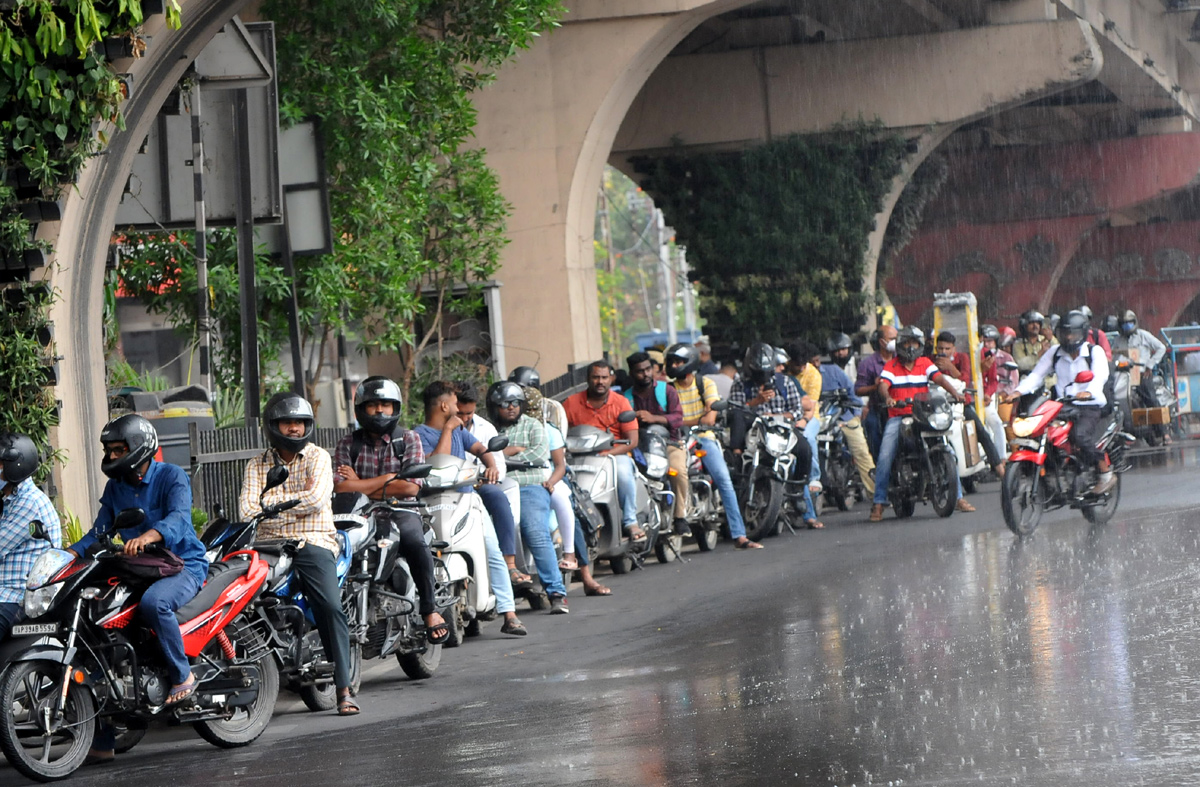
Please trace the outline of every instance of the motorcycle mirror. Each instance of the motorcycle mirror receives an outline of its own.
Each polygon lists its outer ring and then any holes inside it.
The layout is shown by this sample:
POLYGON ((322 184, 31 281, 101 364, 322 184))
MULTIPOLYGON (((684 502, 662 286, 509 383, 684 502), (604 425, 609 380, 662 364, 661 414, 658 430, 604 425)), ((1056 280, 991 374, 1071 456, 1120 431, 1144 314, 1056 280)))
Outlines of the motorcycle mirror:
POLYGON ((432 469, 432 464, 422 463, 411 466, 395 476, 399 479, 406 480, 428 477, 432 469))
POLYGON ((1080 384, 1084 384, 1092 382, 1094 379, 1094 373, 1090 370, 1085 369, 1078 373, 1075 378, 1075 383, 1080 384))
POLYGON ((632 410, 627 410, 619 414, 617 421, 622 424, 634 422, 637 417, 635 412, 632 410))
POLYGON ((42 521, 38 520, 33 520, 29 526, 30 536, 35 539, 53 543, 50 538, 42 521))
POLYGON ((272 467, 268 470, 265 483, 263 490, 264 493, 283 484, 289 476, 289 472, 286 466, 280 464, 272 467))
POLYGON ((1011 371, 1015 371, 1019 369, 1019 367, 1016 363, 1012 361, 1008 361, 1002 365, 1006 370, 1011 371))
POLYGON ((729 402, 726 400, 719 400, 715 402, 710 406, 712 411, 719 412, 723 412, 729 408, 729 402))
POLYGON ((113 530, 120 530, 135 527, 143 523, 145 519, 145 513, 143 509, 139 508, 126 508, 117 513, 113 525, 113 530))
POLYGON ((498 435, 489 440, 487 447, 487 452, 497 452, 502 451, 509 446, 509 441, 507 437, 498 435))

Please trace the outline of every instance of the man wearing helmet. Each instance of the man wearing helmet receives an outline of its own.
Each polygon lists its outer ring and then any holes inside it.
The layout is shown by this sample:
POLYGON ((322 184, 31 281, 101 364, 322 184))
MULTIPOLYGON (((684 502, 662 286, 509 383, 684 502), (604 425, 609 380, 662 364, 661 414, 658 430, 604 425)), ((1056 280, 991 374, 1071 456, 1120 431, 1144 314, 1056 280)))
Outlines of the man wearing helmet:
MULTIPOLYGON (((143 553, 149 544, 160 543, 184 562, 183 571, 152 583, 143 595, 137 608, 159 641, 172 683, 166 704, 178 704, 195 693, 197 682, 190 668, 175 612, 194 597, 207 579, 208 565, 205 549, 194 531, 191 514, 192 498, 190 481, 182 468, 155 460, 159 439, 151 423, 138 414, 127 414, 108 423, 101 432, 103 451, 101 469, 109 478, 100 500, 100 510, 91 530, 67 550, 77 555, 85 554, 102 536, 118 535, 111 530, 117 514, 124 509, 144 509, 145 517, 141 524, 118 531, 124 542, 124 553, 131 556, 143 553)), ((89 757, 94 761, 111 760, 115 746, 113 728, 103 724, 97 731, 89 757)))
POLYGON ((39 464, 38 452, 32 440, 23 434, 0 433, 0 642, 7 638, 12 626, 22 613, 26 580, 35 561, 47 550, 61 544, 61 528, 58 514, 48 497, 35 484, 32 477, 39 464), (40 521, 50 541, 32 537, 31 524, 40 521))
MULTIPOLYGON (((878 392, 888 410, 889 418, 883 434, 875 475, 875 491, 869 522, 882 521, 884 506, 887 502, 891 467, 898 449, 902 417, 912 413, 912 399, 919 393, 927 392, 929 382, 936 383, 946 391, 952 401, 961 402, 961 398, 949 381, 929 358, 923 356, 925 334, 919 327, 907 326, 899 332, 897 339, 897 355, 885 365, 878 383, 878 392)), ((956 510, 969 512, 975 509, 961 496, 961 486, 956 510)))
POLYGON ((1116 483, 1109 459, 1096 448, 1097 434, 1103 410, 1108 403, 1104 389, 1109 376, 1109 364, 1103 352, 1098 346, 1088 343, 1085 339, 1090 323, 1082 313, 1074 310, 1061 321, 1058 330, 1059 349, 1045 354, 1030 373, 1021 381, 1011 399, 1041 390, 1047 376, 1056 373, 1055 389, 1059 397, 1073 396, 1077 415, 1070 435, 1080 459, 1086 466, 1098 468, 1099 477, 1091 492, 1098 495, 1108 492, 1116 483), (1077 375, 1084 370, 1092 371, 1093 379, 1087 383, 1075 383, 1077 375))
MULTIPOLYGON (((849 398, 850 406, 842 409, 840 417, 842 433, 850 450, 862 484, 867 493, 873 495, 875 486, 873 476, 875 464, 868 447, 861 421, 861 414, 864 403, 856 394, 850 377, 837 362, 835 357, 834 362, 820 365, 822 381, 822 394, 833 394, 842 390, 849 398)), ((835 341, 831 340, 830 344, 833 349, 832 355, 843 349, 849 354, 849 338, 842 334, 846 340, 846 347, 835 346, 835 341)))
POLYGON ((1079 307, 1078 311, 1086 317, 1089 322, 1089 330, 1085 340, 1100 347, 1105 353, 1110 362, 1113 358, 1113 353, 1111 345, 1105 332, 1095 327, 1094 322, 1094 316, 1092 310, 1086 304, 1079 307))
POLYGON ((843 370, 848 379, 852 381, 856 379, 857 373, 857 365, 853 357, 853 342, 847 334, 840 332, 828 338, 826 346, 831 364, 843 370))
MULTIPOLYGON (((1167 346, 1150 332, 1139 327, 1137 315, 1131 310, 1126 310, 1121 317, 1118 326, 1118 334, 1113 344, 1113 350, 1117 355, 1126 357, 1137 366, 1130 375, 1120 375, 1114 382, 1116 399, 1129 400, 1132 394, 1129 385, 1138 384, 1142 400, 1149 406, 1156 406, 1160 405, 1156 392, 1151 384, 1152 376, 1145 373, 1155 368, 1165 356, 1167 346)), ((1164 430, 1164 443, 1168 444, 1172 442, 1170 434, 1164 430)))
MULTIPOLYGON (((391 496, 414 501, 423 483, 421 479, 405 480, 395 479, 396 474, 425 461, 425 453, 419 436, 409 430, 397 429, 402 405, 401 391, 395 382, 383 376, 372 376, 360 383, 355 393, 354 410, 360 428, 339 440, 334 453, 334 492, 358 492, 376 500, 391 496)), ((440 644, 450 637, 448 625, 434 607, 434 566, 432 556, 424 540, 422 520, 414 511, 397 511, 390 514, 399 534, 399 550, 410 566, 418 593, 419 614, 425 619, 427 635, 432 644, 440 644)))
POLYGON ((1057 343, 1050 331, 1044 316, 1036 310, 1030 309, 1020 316, 1018 330, 1018 337, 1013 346, 1012 354, 1022 376, 1028 374, 1051 346, 1057 343))
POLYGON ((876 462, 888 411, 878 393, 878 381, 884 367, 895 355, 897 330, 894 326, 885 324, 873 333, 869 342, 876 352, 862 360, 858 367, 858 372, 855 378, 855 392, 859 397, 869 397, 862 418, 865 438, 876 462))
POLYGON ((260 499, 267 506, 295 499, 298 505, 259 524, 259 539, 285 539, 299 542, 293 566, 309 605, 325 652, 334 664, 339 715, 356 715, 360 708, 351 695, 350 650, 348 623, 342 607, 336 569, 339 547, 331 506, 334 478, 331 456, 323 448, 310 443, 315 424, 312 406, 302 397, 292 392, 280 392, 269 399, 263 413, 264 429, 270 448, 247 464, 239 504, 240 516, 247 521, 261 512, 260 499), (286 465, 289 475, 283 484, 263 493, 268 472, 276 464, 286 465))
MULTIPOLYGON (((715 425, 718 414, 711 406, 720 399, 715 383, 700 374, 701 362, 697 348, 678 342, 668 349, 665 356, 666 372, 674 380, 673 385, 679 399, 682 413, 682 426, 687 427, 699 426, 710 427, 715 425)), ((699 444, 704 453, 702 464, 711 476, 723 503, 730 534, 739 549, 759 549, 762 545, 751 541, 746 535, 744 522, 730 474, 724 458, 723 451, 711 432, 702 432, 699 437, 699 444)))
POLYGON ((542 423, 524 414, 526 398, 523 388, 515 383, 504 381, 492 384, 487 393, 487 408, 489 417, 510 444, 504 450, 505 457, 531 467, 509 469, 508 476, 520 485, 520 529, 525 544, 532 552, 540 580, 550 600, 550 614, 569 614, 565 588, 551 537, 549 522, 551 493, 543 485, 550 475, 548 464, 550 452, 547 434, 542 423))

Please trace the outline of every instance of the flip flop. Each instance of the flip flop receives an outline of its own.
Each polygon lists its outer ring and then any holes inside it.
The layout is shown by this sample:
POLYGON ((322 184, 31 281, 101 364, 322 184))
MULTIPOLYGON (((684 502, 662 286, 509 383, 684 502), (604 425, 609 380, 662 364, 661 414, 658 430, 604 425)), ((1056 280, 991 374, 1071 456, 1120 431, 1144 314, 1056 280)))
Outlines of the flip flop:
POLYGON ((444 622, 427 627, 427 638, 430 644, 437 645, 443 644, 448 640, 450 635, 448 622, 444 622))
POLYGON ((602 585, 595 585, 597 586, 585 588, 585 596, 608 596, 612 595, 611 589, 602 585))
POLYGON ((569 571, 573 571, 578 570, 578 564, 575 557, 571 556, 569 559, 565 558, 559 562, 559 566, 560 570, 569 571))
POLYGON ((517 636, 526 636, 528 631, 518 619, 506 619, 500 630, 502 634, 507 634, 517 636))
POLYGON ((825 529, 825 525, 818 520, 809 520, 805 522, 807 529, 825 529))
POLYGON ((511 584, 514 589, 532 586, 532 577, 522 573, 515 568, 510 568, 509 571, 511 584))
POLYGON ((171 706, 179 704, 194 695, 197 689, 198 682, 193 675, 189 681, 182 684, 178 684, 172 687, 164 706, 171 706))
POLYGON ((631 543, 644 543, 647 539, 646 533, 644 531, 639 525, 628 525, 623 528, 625 535, 630 539, 631 543))
POLYGON ((764 549, 763 544, 749 540, 748 540, 735 543, 735 548, 743 550, 758 549, 764 549))
POLYGON ((342 716, 349 716, 358 715, 361 710, 359 706, 352 696, 348 695, 339 699, 337 707, 337 715, 342 716))

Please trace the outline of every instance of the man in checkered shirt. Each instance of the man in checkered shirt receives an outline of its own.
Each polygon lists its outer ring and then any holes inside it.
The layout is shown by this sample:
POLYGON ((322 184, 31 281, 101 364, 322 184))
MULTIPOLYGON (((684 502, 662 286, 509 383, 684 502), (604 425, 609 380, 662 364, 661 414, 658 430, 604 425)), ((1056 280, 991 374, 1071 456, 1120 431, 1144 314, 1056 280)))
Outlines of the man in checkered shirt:
POLYGON ((61 542, 60 520, 57 512, 46 495, 33 483, 32 476, 39 464, 37 449, 30 438, 21 434, 0 433, 0 640, 6 639, 13 625, 22 613, 26 581, 34 562, 48 549, 59 546, 61 542), (36 521, 41 521, 50 541, 33 538, 29 527, 36 521))

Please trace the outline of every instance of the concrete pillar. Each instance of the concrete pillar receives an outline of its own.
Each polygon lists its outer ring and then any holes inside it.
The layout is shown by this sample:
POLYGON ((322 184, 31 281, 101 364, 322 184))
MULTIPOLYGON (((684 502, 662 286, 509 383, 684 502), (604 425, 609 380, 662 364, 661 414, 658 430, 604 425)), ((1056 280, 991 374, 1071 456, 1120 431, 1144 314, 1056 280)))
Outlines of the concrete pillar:
POLYGON ((992 0, 986 7, 987 20, 989 24, 996 25, 1053 20, 1057 19, 1057 9, 1053 0, 992 0))

